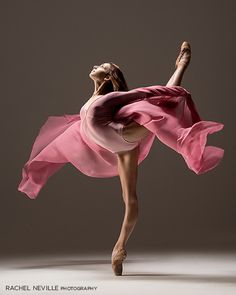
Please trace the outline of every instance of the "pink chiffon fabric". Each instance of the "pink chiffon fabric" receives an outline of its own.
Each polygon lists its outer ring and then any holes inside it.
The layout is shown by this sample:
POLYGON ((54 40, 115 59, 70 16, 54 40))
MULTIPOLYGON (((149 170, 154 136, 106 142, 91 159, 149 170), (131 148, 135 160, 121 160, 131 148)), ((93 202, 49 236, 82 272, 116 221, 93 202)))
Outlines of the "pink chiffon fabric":
POLYGON ((50 177, 69 162, 85 175, 100 178, 106 178, 118 175, 116 153, 122 150, 129 150, 139 145, 138 165, 147 157, 155 137, 182 156, 188 168, 198 175, 202 174, 216 167, 224 156, 224 150, 219 147, 206 145, 208 135, 220 131, 225 126, 221 123, 202 120, 199 115, 190 93, 181 86, 165 86, 155 85, 153 86, 141 87, 127 91, 116 91, 103 95, 88 105, 86 104, 81 108, 79 113, 73 114, 66 114, 59 116, 50 116, 41 128, 34 142, 30 156, 22 170, 22 179, 18 187, 19 191, 25 193, 30 199, 35 199, 50 177), (135 121, 149 130, 150 134, 136 143, 129 143, 122 138, 122 128, 131 121, 135 121), (120 141, 117 145, 113 143, 120 141))

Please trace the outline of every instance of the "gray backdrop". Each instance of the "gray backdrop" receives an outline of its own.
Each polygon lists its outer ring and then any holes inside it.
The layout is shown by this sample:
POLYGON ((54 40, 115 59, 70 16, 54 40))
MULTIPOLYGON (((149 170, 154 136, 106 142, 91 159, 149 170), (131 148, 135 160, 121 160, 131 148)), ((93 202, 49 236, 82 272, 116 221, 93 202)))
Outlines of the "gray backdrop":
POLYGON ((36 199, 32 200, 17 190, 21 177, 21 170, 28 158, 35 138, 48 116, 78 113, 85 101, 93 94, 94 83, 88 76, 93 65, 112 61, 122 68, 130 89, 143 86, 166 84, 174 70, 174 65, 181 43, 185 40, 190 42, 192 49, 192 59, 181 85, 191 92, 200 114, 204 119, 225 123, 225 129, 208 137, 208 143, 225 148, 225 157, 217 168, 203 175, 198 176, 188 168, 182 157, 156 139, 149 155, 139 167, 137 189, 140 205, 139 219, 126 247, 133 250, 190 249, 235 249, 236 242, 235 229, 235 152, 236 148, 235 121, 236 98, 234 93, 235 79, 234 1, 136 1, 51 1, 1 1, 2 55, 3 59, 1 107, 2 150, 1 203, 0 225, 1 235, 0 249, 1 256, 36 253, 99 251, 111 251, 118 237, 124 213, 119 177, 98 179, 86 176, 69 163, 51 177, 36 199))

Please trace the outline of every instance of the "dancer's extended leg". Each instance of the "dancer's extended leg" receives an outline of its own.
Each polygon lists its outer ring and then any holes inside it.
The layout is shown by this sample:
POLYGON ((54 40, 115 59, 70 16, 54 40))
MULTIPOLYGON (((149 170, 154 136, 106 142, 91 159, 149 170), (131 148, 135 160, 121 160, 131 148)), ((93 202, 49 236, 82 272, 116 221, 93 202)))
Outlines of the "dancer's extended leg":
POLYGON ((185 67, 183 66, 179 66, 175 71, 167 83, 166 86, 180 86, 181 84, 181 83, 185 69, 185 67))
POLYGON ((176 61, 176 69, 175 71, 167 83, 166 86, 180 86, 182 81, 183 75, 190 62, 191 56, 191 48, 189 43, 185 41, 185 42, 182 43, 180 52, 178 57, 176 61))
MULTIPOLYGON (((180 53, 177 59, 176 64, 177 67, 175 71, 167 83, 166 86, 180 86, 182 81, 183 75, 190 61, 191 55, 191 50, 190 46, 188 42, 183 42, 180 53)), ((134 121, 129 124, 123 128, 123 138, 129 142, 133 142, 141 139, 147 136, 150 132, 148 129, 134 121)))

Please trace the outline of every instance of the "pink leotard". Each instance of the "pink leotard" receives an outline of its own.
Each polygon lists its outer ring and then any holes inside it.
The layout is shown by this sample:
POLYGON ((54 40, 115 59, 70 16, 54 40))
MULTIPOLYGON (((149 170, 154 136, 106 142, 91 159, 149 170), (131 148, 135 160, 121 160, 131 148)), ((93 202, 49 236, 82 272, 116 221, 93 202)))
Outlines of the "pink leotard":
POLYGON ((130 142, 123 138, 123 129, 126 124, 119 122, 115 122, 111 120, 113 118, 111 117, 113 105, 112 103, 109 107, 103 109, 103 112, 95 116, 96 112, 96 108, 105 102, 102 98, 102 94, 95 99, 91 101, 86 102, 82 107, 80 111, 81 121, 80 131, 82 135, 88 137, 99 145, 107 149, 113 153, 116 153, 121 151, 125 151, 133 149, 140 144, 141 140, 138 140, 134 142, 130 142), (96 117, 99 116, 99 118, 96 117))

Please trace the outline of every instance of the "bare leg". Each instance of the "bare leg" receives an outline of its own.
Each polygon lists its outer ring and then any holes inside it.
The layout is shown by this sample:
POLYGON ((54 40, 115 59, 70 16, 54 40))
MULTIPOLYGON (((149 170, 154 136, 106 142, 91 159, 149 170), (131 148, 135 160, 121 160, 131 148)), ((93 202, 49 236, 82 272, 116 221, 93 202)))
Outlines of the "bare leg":
POLYGON ((184 41, 181 46, 181 49, 176 61, 176 67, 177 67, 175 71, 171 77, 166 85, 167 86, 180 86, 183 76, 184 73, 189 64, 191 57, 191 49, 190 44, 186 41, 184 41))
POLYGON ((118 170, 122 189, 122 193, 123 199, 125 206, 125 213, 124 218, 119 237, 114 248, 115 250, 120 248, 124 248, 126 244, 128 239, 132 232, 136 223, 138 216, 138 202, 136 190, 137 177, 138 161, 138 157, 139 145, 131 151, 120 152, 122 153, 117 153, 118 165, 118 170))
POLYGON ((120 178, 122 189, 122 194, 125 206, 125 213, 119 237, 113 249, 112 254, 112 267, 115 275, 121 275, 123 270, 122 264, 127 254, 125 246, 134 228, 138 218, 138 200, 136 192, 137 173, 138 165, 138 158, 139 146, 130 151, 121 152, 117 154, 118 164, 118 170, 120 178))
POLYGON ((182 82, 183 75, 185 71, 186 67, 182 65, 178 66, 177 68, 167 83, 166 86, 180 86, 181 84, 181 80, 182 82))
MULTIPOLYGON (((188 42, 184 42, 189 49, 185 51, 181 51, 179 60, 178 61, 178 65, 175 71, 167 83, 166 86, 180 86, 181 84, 184 73, 189 63, 191 55, 191 52, 190 45, 185 43, 187 43, 188 42)), ((141 139, 147 136, 150 132, 148 129, 143 126, 142 126, 135 122, 132 122, 123 128, 123 138, 129 142, 133 142, 141 139)))

